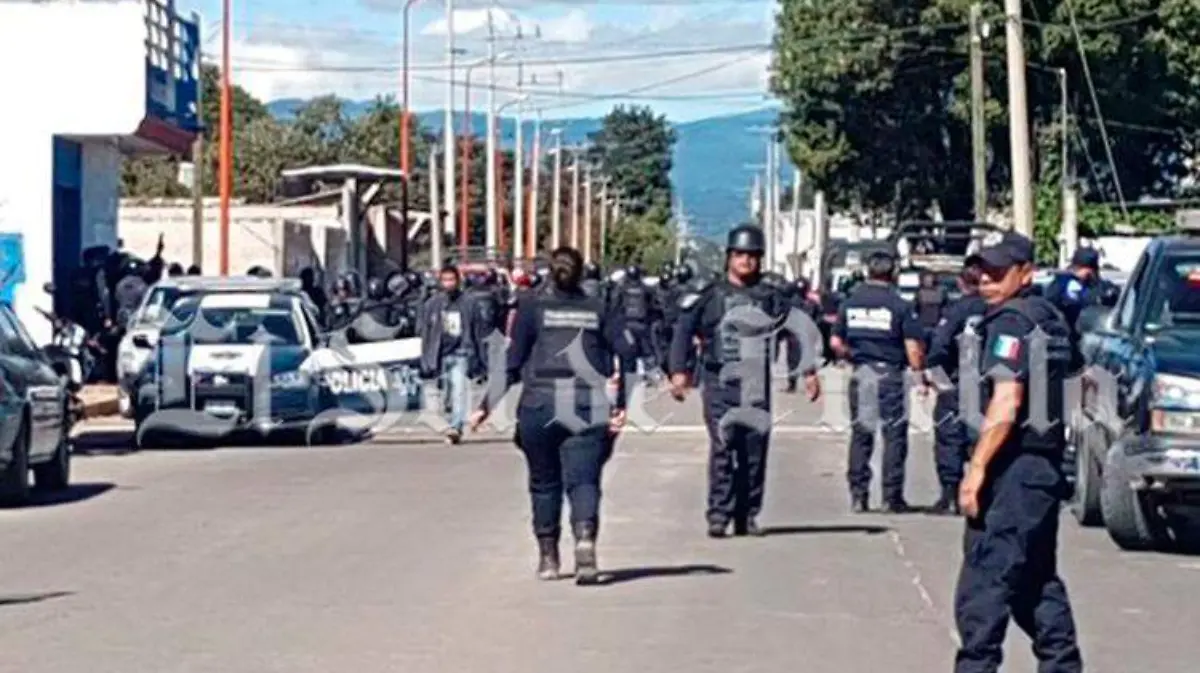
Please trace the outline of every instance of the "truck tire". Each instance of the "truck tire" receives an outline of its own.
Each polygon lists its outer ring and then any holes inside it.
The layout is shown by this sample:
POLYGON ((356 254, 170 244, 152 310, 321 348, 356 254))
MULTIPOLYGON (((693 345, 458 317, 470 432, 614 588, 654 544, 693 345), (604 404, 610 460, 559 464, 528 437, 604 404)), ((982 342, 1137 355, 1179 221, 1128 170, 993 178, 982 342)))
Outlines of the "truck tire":
POLYGON ((1084 527, 1096 527, 1105 523, 1101 505, 1101 493, 1103 489, 1103 479, 1096 456, 1104 454, 1095 452, 1104 450, 1108 447, 1099 445, 1104 436, 1101 432, 1093 429, 1086 429, 1079 432, 1075 446, 1074 493, 1070 505, 1071 512, 1079 524, 1084 527))
POLYGON ((12 446, 12 459, 0 474, 0 505, 9 506, 21 506, 28 502, 31 490, 29 460, 29 421, 27 416, 23 421, 12 446))
POLYGON ((1162 522, 1158 520, 1157 513, 1150 508, 1146 497, 1131 487, 1127 481, 1109 477, 1105 479, 1100 497, 1103 520, 1109 536, 1118 547, 1127 551, 1154 551, 1164 548, 1169 541, 1162 522))

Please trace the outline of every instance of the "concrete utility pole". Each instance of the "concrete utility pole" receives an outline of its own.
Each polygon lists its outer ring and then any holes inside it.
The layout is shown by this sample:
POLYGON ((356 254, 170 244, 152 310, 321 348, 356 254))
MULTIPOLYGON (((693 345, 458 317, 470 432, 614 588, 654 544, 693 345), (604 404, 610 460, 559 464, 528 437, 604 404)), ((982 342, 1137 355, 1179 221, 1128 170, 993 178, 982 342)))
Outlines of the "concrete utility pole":
MULTIPOLYGON (((429 152, 429 174, 431 178, 429 182, 430 214, 430 223, 431 231, 438 231, 443 226, 440 214, 440 197, 438 180, 433 177, 437 175, 438 155, 436 144, 431 144, 429 152)), ((442 252, 439 248, 434 254, 440 257, 442 252)), ((409 232, 405 230, 404 235, 408 236, 409 232)))
POLYGON ((592 171, 590 166, 585 166, 584 193, 584 245, 583 254, 585 263, 590 263, 592 259, 592 210, 593 194, 592 171))
MULTIPOLYGON (((446 0, 445 8, 447 31, 447 76, 444 127, 444 188, 445 211, 451 219, 456 211, 455 186, 455 145, 456 137, 454 125, 455 77, 455 59, 457 51, 455 47, 454 8, 454 0, 446 0)), ((437 220, 440 227, 444 225, 439 214, 437 220)))
POLYGON ((792 198, 791 213, 793 238, 791 255, 791 259, 796 261, 795 268, 791 263, 787 264, 792 280, 800 277, 799 261, 801 250, 800 237, 802 229, 800 216, 801 210, 800 204, 802 191, 802 174, 798 167, 794 169, 792 189, 792 198))
POLYGON ((541 141, 541 113, 540 109, 536 111, 534 126, 534 135, 532 145, 530 199, 529 227, 528 256, 533 257, 537 251, 538 228, 540 177, 540 168, 542 152, 541 141))
POLYGON ((579 245, 580 224, 579 219, 580 173, 579 150, 572 147, 573 160, 571 169, 572 173, 571 224, 571 246, 578 249, 579 245))
POLYGON ((988 200, 987 183, 987 150, 985 108, 985 91, 983 41, 986 29, 981 20, 981 7, 979 3, 975 3, 970 6, 969 15, 970 72, 971 80, 971 117, 974 193, 974 220, 981 222, 986 221, 988 200))
POLYGON ((1078 201, 1074 186, 1074 173, 1069 148, 1070 119, 1067 70, 1059 67, 1058 71, 1061 93, 1060 107, 1061 125, 1061 160, 1062 220, 1060 247, 1060 265, 1065 266, 1073 255, 1078 244, 1078 201))
MULTIPOLYGON (((204 233, 204 181, 205 151, 204 134, 209 129, 201 128, 197 134, 193 144, 192 153, 193 172, 192 179, 193 215, 192 240, 192 254, 193 264, 203 269, 204 233)), ((204 110, 202 97, 204 88, 201 84, 197 89, 196 109, 200 111, 204 110)), ((202 41, 198 41, 195 46, 197 63, 201 62, 202 41)), ((192 18, 197 26, 203 26, 199 13, 193 11, 192 18)), ((203 127, 202 113, 198 122, 203 127)))
POLYGON ((551 250, 556 249, 561 246, 561 195, 562 187, 561 183, 562 163, 562 128, 556 128, 551 131, 554 141, 554 158, 552 184, 551 221, 551 250))
POLYGON ((777 148, 774 133, 768 133, 767 150, 766 206, 763 223, 764 234, 767 240, 765 259, 766 270, 774 270, 775 233, 777 220, 778 206, 778 181, 777 148))
POLYGON ((1023 42, 1022 5, 1021 0, 1005 0, 1007 65, 1009 98, 1011 161, 1013 205, 1013 230, 1032 238, 1034 215, 1031 168, 1031 158, 1026 81, 1026 60, 1023 42))
POLYGON ((601 182, 600 197, 600 231, 599 254, 599 263, 602 267, 606 261, 606 245, 610 212, 609 211, 610 203, 609 205, 608 188, 609 181, 606 176, 601 182))
MULTIPOLYGON (((513 244, 512 255, 514 259, 522 259, 525 254, 525 214, 524 171, 523 100, 521 93, 515 106, 515 138, 514 161, 514 177, 513 244)), ((519 74, 518 79, 518 93, 522 86, 519 74)))
POLYGON ((494 255, 497 249, 498 227, 497 195, 496 128, 496 102, 495 98, 496 78, 496 41, 494 17, 490 7, 487 16, 489 77, 487 98, 486 133, 486 209, 485 248, 487 257, 494 255))
POLYGON ((826 256, 827 251, 830 225, 824 191, 817 191, 814 196, 814 242, 812 249, 814 259, 812 284, 814 288, 822 289, 822 283, 825 276, 826 256))

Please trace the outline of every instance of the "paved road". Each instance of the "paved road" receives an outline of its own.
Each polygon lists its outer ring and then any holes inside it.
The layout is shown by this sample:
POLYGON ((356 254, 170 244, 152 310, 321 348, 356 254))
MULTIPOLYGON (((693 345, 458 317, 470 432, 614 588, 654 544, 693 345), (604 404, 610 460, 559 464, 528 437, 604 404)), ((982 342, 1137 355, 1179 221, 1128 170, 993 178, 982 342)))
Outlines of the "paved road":
MULTIPOLYGON (((625 437, 607 474, 601 561, 612 577, 597 589, 535 582, 522 465, 513 447, 495 438, 452 447, 408 437, 383 437, 369 444, 308 449, 255 447, 201 451, 113 452, 94 434, 87 442, 94 455, 77 459, 78 484, 69 500, 0 513, 4 569, 0 584, 0 672, 77 673, 84 670, 243 673, 329 671, 487 673, 655 671, 921 673, 949 670, 955 644, 949 607, 959 553, 959 522, 924 516, 850 516, 843 483, 845 438, 801 429, 799 421, 821 414, 799 404, 795 424, 777 438, 771 457, 767 508, 762 520, 771 536, 711 542, 702 535, 705 445, 693 407, 685 407, 669 432, 625 437)), ((1198 593, 1200 562, 1182 556, 1119 554, 1101 532, 1065 527, 1064 572, 1077 606, 1090 672, 1187 673, 1200 655, 1198 593)), ((922 436, 913 445, 909 497, 916 504, 934 497, 929 442, 922 436)), ((1011 640, 1012 670, 1034 670, 1022 635, 1011 640)))

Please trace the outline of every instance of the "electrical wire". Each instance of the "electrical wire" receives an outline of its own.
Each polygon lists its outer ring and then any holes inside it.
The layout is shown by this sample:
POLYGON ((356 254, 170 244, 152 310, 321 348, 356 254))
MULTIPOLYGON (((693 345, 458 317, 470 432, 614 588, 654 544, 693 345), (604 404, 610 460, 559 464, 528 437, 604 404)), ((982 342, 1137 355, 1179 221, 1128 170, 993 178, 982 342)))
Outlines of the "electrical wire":
MULTIPOLYGON (((579 65, 646 61, 707 55, 769 52, 774 46, 770 41, 702 47, 656 50, 587 56, 529 59, 522 63, 510 62, 497 62, 496 68, 509 68, 535 66, 579 65)), ((395 73, 401 70, 400 64, 324 65, 288 65, 248 59, 234 62, 238 70, 250 72, 360 73, 395 73)), ((966 24, 955 23, 932 26, 916 26, 894 29, 883 29, 821 36, 795 42, 792 47, 815 47, 839 42, 870 39, 891 36, 900 36, 952 29, 961 30, 966 24)), ((430 64, 410 64, 409 72, 450 69, 447 63, 430 64)))
POLYGON ((1122 213, 1128 225, 1129 219, 1129 213, 1120 178, 1096 89, 1094 83, 1087 55, 1082 40, 1082 36, 1078 24, 1073 0, 1065 0, 1071 27, 1081 61, 1086 82, 1092 103, 1099 125, 1100 132, 1108 162, 1112 171, 1112 178, 1122 213))

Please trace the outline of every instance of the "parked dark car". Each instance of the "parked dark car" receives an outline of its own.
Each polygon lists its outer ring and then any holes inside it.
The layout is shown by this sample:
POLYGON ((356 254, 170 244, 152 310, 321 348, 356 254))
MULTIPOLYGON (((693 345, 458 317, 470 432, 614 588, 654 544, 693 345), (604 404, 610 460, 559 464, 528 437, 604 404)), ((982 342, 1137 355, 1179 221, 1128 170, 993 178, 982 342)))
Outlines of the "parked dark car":
POLYGON ((1113 309, 1090 307, 1080 316, 1081 346, 1088 367, 1082 379, 1083 412, 1071 430, 1071 448, 1074 453, 1075 493, 1072 511, 1084 526, 1104 525, 1117 545, 1126 550, 1157 550, 1200 545, 1200 250, 1200 236, 1177 236, 1156 239, 1147 246, 1113 309))
POLYGON ((27 501, 32 490, 53 491, 65 489, 69 484, 71 458, 69 396, 65 372, 56 371, 51 361, 33 340, 8 303, 0 303, 0 504, 19 505, 27 501))

